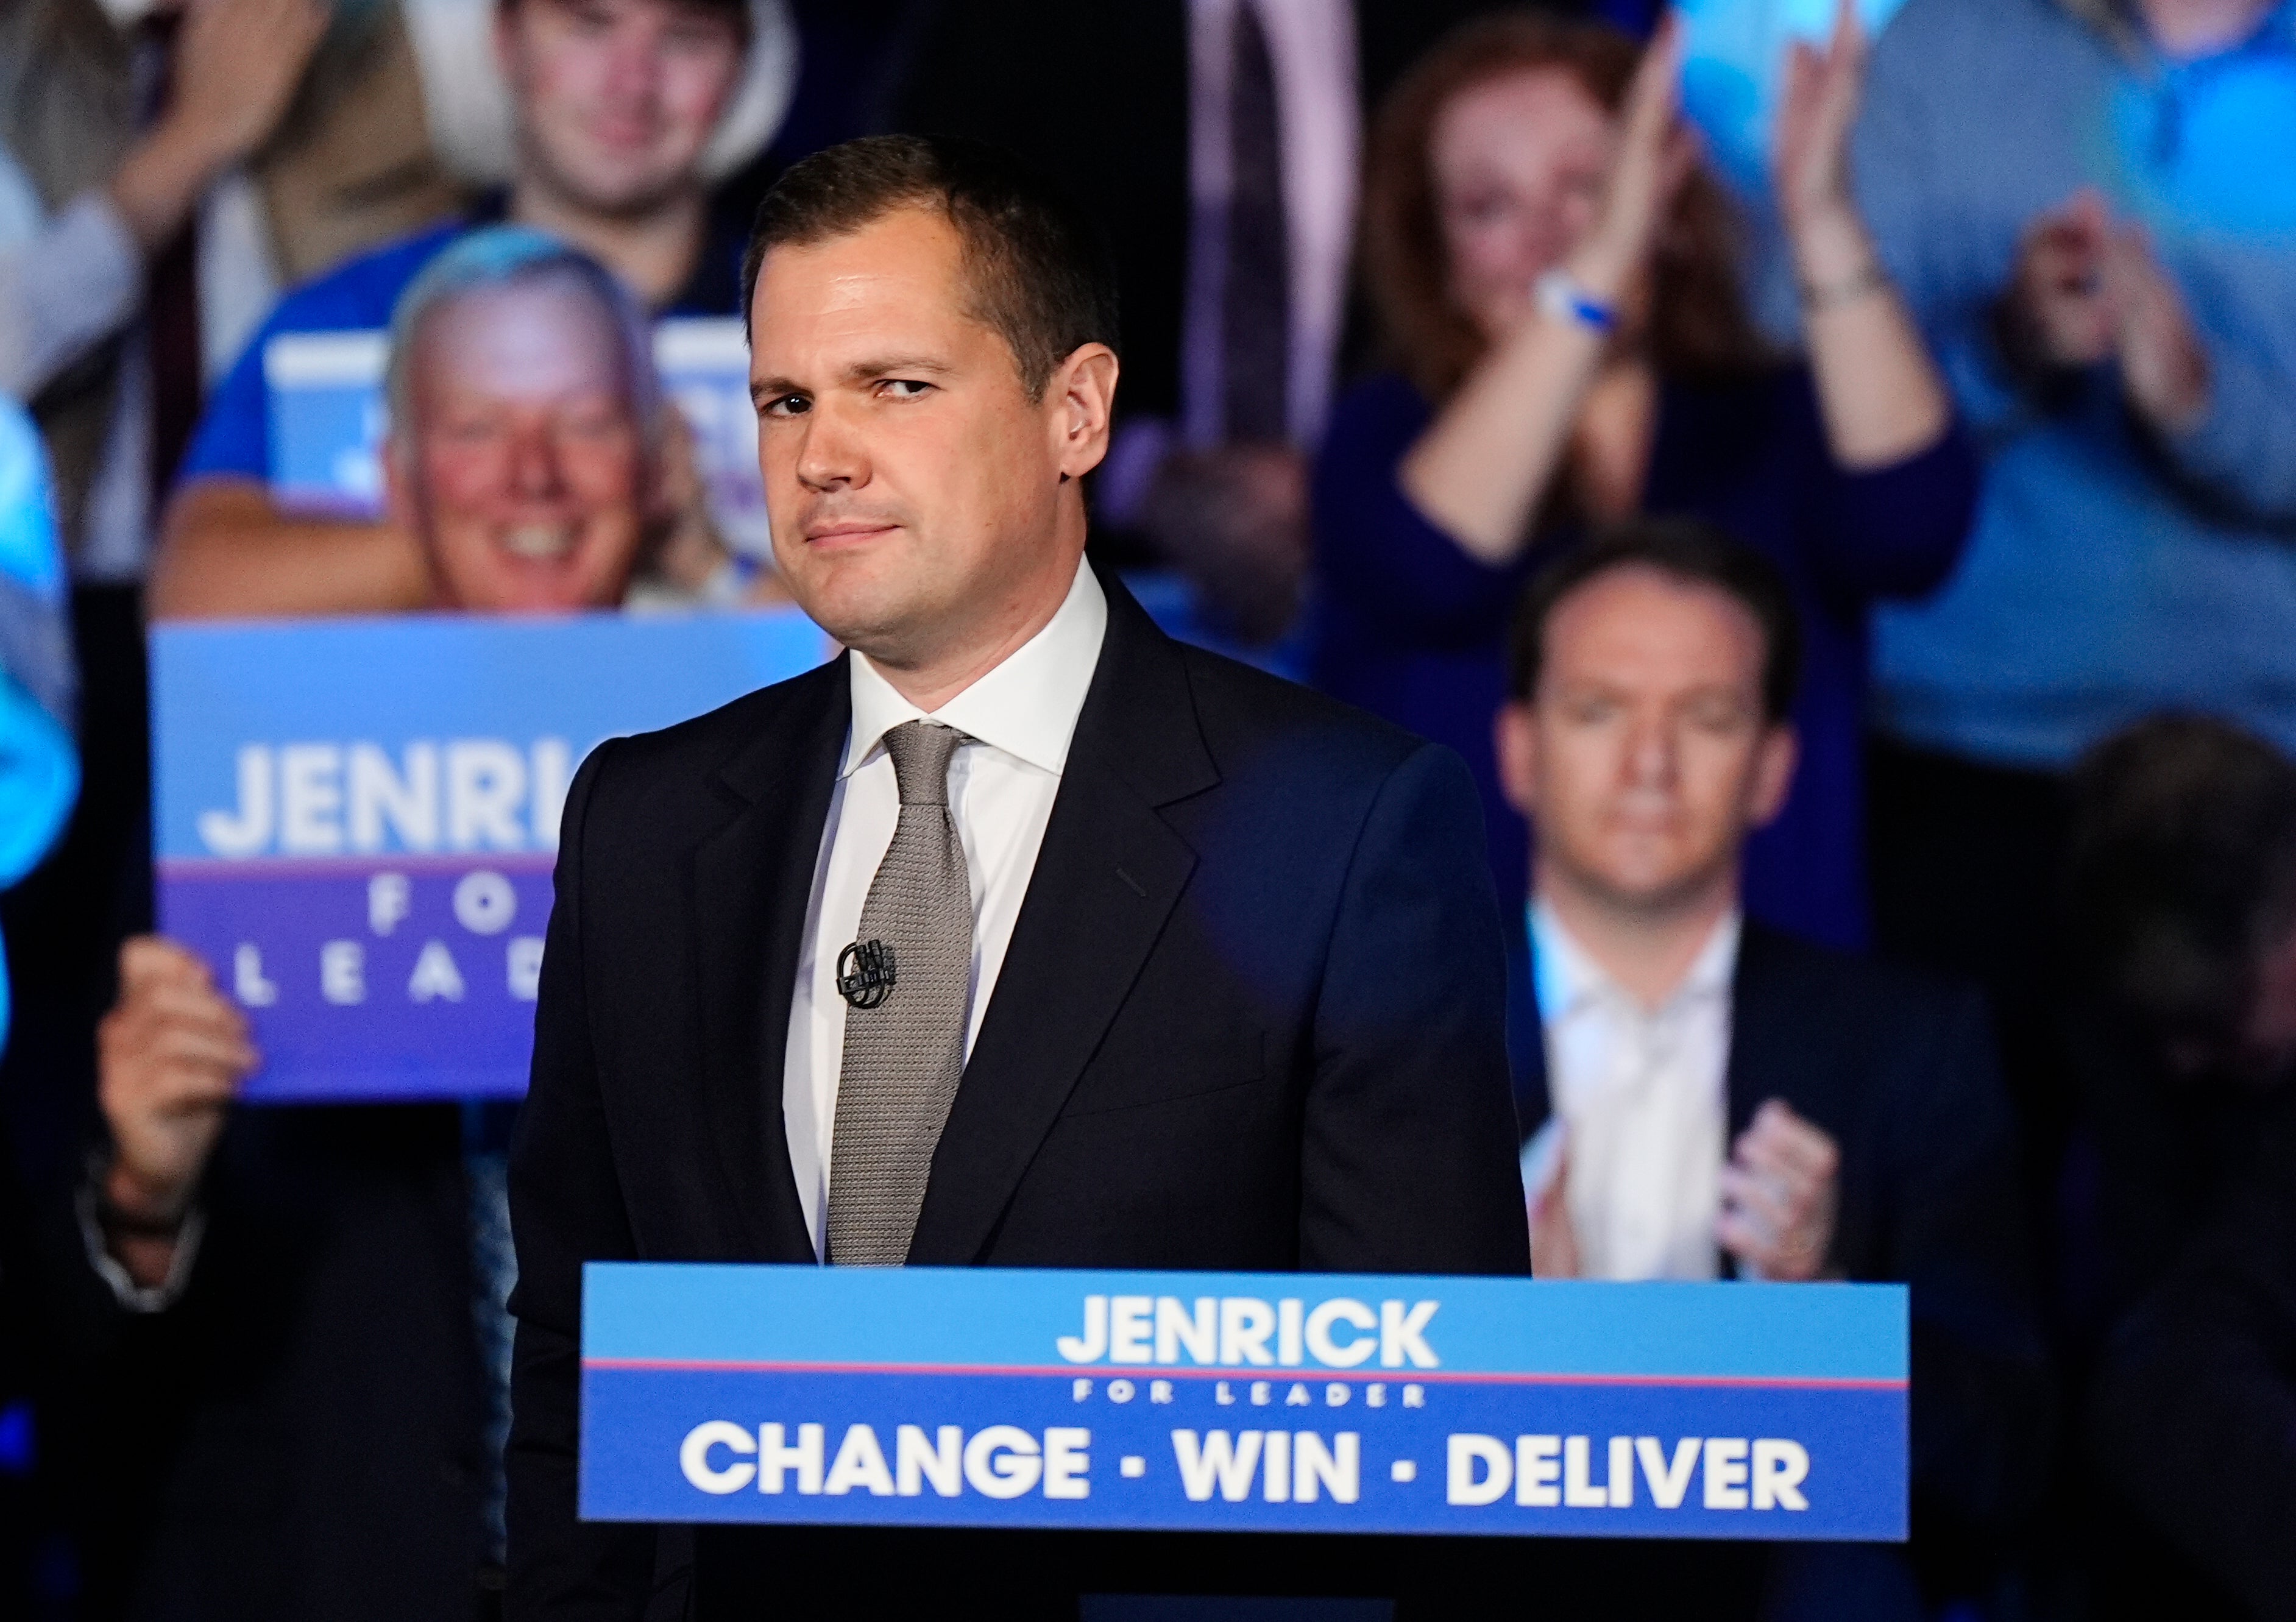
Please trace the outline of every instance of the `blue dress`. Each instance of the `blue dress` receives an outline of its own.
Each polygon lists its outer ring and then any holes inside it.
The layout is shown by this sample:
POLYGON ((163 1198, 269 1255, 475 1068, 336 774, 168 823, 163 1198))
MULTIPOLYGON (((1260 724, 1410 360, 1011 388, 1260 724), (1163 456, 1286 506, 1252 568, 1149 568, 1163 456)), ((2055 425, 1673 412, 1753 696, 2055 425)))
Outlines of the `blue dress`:
MULTIPOLYGON (((1751 914, 1806 938, 1852 950, 1866 946, 1870 930, 1865 871, 1861 734, 1868 687, 1868 613, 1876 599, 1923 597, 1948 579, 1959 557, 1977 497, 1979 464, 1957 424, 1931 448, 1885 468, 1849 473, 1832 462, 1808 369, 1789 365, 1713 383, 1666 383, 1644 500, 1648 512, 1703 518, 1769 556, 1784 571, 1802 616, 1805 669, 1795 708, 1801 759, 1786 807, 1749 846, 1744 899, 1751 914)), ((1529 577, 1570 537, 1538 545, 1510 566, 1490 568, 1419 513, 1398 483, 1399 461, 1432 419, 1431 405, 1400 375, 1381 374, 1355 388, 1338 406, 1315 472, 1316 627, 1310 672, 1321 688, 1459 751, 1482 792, 1494 878, 1509 902, 1528 893, 1528 830, 1499 793, 1491 730, 1505 694, 1505 651, 1511 612, 1529 577)))

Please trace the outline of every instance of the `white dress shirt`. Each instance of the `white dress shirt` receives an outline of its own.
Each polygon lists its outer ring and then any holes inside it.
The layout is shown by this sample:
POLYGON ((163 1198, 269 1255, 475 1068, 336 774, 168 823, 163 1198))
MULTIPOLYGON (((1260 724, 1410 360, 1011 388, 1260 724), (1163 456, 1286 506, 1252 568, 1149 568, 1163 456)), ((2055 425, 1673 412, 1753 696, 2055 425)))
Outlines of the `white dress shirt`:
POLYGON ((1542 903, 1529 909, 1536 993, 1544 1028, 1552 1117, 1523 1153, 1526 1184, 1535 1193, 1550 1176, 1558 1147, 1567 1154, 1565 1199, 1585 1278, 1711 1280, 1719 1270, 1714 1233, 1727 1128, 1726 1074, 1732 1028, 1731 988, 1742 922, 1735 910, 1721 921, 1677 987, 1656 1009, 1647 1009, 1600 968, 1542 903))
POLYGON ((969 735, 950 761, 947 799, 965 856, 975 913, 966 1051, 968 1060, 1005 954, 1058 791, 1075 725, 1098 659, 1107 622, 1106 599, 1089 566, 1081 566, 1062 608, 1036 636, 929 717, 902 697, 860 651, 849 655, 852 717, 840 774, 823 831, 791 1008, 784 1066, 783 1102, 789 1153, 816 1257, 821 1257, 847 1004, 833 987, 837 956, 857 936, 869 887, 892 839, 900 809, 895 772, 881 740, 890 728, 922 717, 941 722, 969 735))

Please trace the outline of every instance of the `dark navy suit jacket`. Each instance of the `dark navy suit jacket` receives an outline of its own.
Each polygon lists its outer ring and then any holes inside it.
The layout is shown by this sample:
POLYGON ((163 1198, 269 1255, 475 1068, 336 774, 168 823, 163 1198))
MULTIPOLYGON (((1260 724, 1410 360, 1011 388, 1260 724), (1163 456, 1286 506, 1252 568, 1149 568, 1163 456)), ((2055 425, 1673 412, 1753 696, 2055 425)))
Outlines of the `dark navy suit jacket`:
MULTIPOLYGON (((1744 927, 1733 985, 1732 1036, 1726 1078, 1731 1136, 1744 1129, 1763 1101, 1775 1097, 1831 1135, 1841 1150, 1840 1202, 1828 1271, 1855 1282, 1901 1282, 1911 1286, 1913 1469, 1917 1504, 1988 1529, 2013 1521, 2039 1488, 2052 1396, 2031 1291, 2012 1124, 1984 1007, 1975 991, 1806 943, 1749 919, 1744 927)), ((1518 907, 1509 922, 1510 1044, 1520 1124, 1526 1142, 1550 1115, 1543 1031, 1535 1001, 1527 922, 1518 907)))

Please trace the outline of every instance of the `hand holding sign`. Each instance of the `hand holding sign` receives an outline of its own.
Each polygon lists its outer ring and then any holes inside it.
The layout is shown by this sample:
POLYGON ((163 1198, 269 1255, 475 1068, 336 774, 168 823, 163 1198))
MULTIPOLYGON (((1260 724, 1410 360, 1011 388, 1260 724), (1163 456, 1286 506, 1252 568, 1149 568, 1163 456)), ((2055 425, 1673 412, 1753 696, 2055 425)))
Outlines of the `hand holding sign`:
POLYGON ((203 962, 181 946, 155 936, 128 940, 120 951, 120 997, 99 1027, 99 1099, 115 1149, 102 1190, 115 1252, 139 1284, 152 1286, 166 1276, 173 1249, 173 1231, 180 1223, 220 1132, 226 1109, 258 1061, 242 1015, 217 991, 203 962))

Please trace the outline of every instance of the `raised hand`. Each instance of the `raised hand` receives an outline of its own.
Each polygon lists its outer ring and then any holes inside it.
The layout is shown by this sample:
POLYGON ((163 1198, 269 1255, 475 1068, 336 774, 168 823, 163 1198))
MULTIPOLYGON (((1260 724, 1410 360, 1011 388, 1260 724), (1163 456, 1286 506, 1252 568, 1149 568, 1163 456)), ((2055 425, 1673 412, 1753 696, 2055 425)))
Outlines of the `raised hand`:
POLYGON ((1685 36, 1679 20, 1669 14, 1648 45, 1630 86, 1621 112, 1620 144, 1606 181, 1601 215, 1593 231, 1570 256, 1566 267, 1574 279, 1602 298, 1616 302, 1645 263, 1673 200, 1697 164, 1696 139, 1678 116, 1678 91, 1685 36))
POLYGON ((1736 1259, 1746 1276, 1775 1281, 1800 1282, 1817 1278, 1824 1268, 1838 1208, 1839 1150, 1830 1136, 1774 1098, 1760 1106, 1749 1127, 1739 1135, 1719 1178, 1723 1208, 1715 1227, 1718 1242, 1736 1259))
POLYGON ((174 89, 157 125, 125 156, 109 184, 110 195, 128 229, 148 252, 171 239, 217 176, 261 147, 283 119, 330 19, 329 0, 189 0, 172 61, 174 89))
POLYGON ((327 0, 190 0, 176 49, 173 93, 164 119, 196 135, 218 164, 226 165, 249 156, 269 137, 284 114, 331 18, 327 0))
POLYGON ((127 941, 121 951, 119 999, 99 1026, 99 1102, 113 1140, 114 1158, 103 1188, 107 1205, 144 1234, 162 1234, 184 1216, 240 1085, 258 1061, 242 1014, 215 987, 206 965, 186 948, 155 936, 127 941))
POLYGON ((1851 211, 1849 143, 1862 91, 1868 43, 1852 0, 1839 0, 1832 36, 1823 50, 1802 39, 1790 46, 1772 159, 1774 188, 1780 210, 1790 233, 1851 211))

